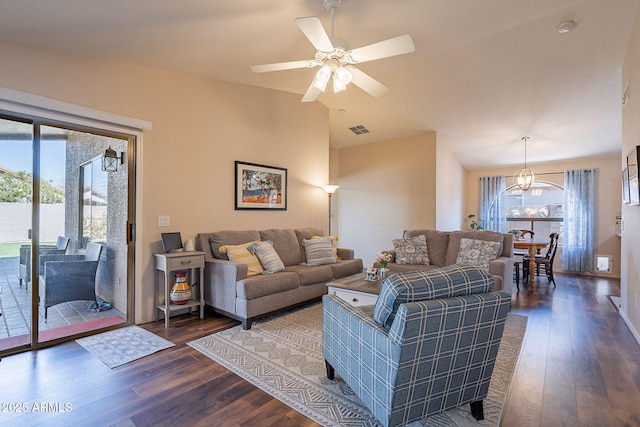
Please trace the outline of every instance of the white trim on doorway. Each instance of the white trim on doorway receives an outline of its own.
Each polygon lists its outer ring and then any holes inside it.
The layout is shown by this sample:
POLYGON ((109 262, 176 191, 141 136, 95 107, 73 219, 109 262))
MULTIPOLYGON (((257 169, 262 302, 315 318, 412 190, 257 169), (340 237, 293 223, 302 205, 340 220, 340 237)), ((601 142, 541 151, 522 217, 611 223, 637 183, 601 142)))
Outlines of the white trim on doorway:
POLYGON ((142 120, 102 111, 28 93, 0 87, 0 109, 8 112, 24 114, 41 118, 67 122, 79 125, 95 127, 118 132, 129 133, 133 130, 143 131, 152 129, 152 123, 142 120))

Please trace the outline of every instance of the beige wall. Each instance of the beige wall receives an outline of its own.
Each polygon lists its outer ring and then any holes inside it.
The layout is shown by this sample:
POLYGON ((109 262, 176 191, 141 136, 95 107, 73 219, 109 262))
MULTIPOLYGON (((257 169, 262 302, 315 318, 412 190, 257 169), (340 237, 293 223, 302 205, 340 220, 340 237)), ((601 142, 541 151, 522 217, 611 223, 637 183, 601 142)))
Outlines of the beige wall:
MULTIPOLYGON (((640 246, 638 242, 640 235, 640 206, 622 205, 622 212, 623 222, 622 241, 621 284, 622 314, 635 335, 636 339, 640 344, 640 290, 640 246)), ((636 146, 640 144, 640 11, 636 16, 635 24, 623 64, 621 93, 627 81, 630 81, 630 97, 622 112, 622 128, 623 134, 622 155, 617 168, 622 171, 626 165, 626 154, 636 146)))
MULTIPOLYGON (((534 165, 529 165, 538 175, 538 179, 555 183, 564 186, 564 170, 593 168, 598 169, 596 187, 597 195, 595 248, 594 253, 600 255, 611 255, 613 258, 612 273, 606 276, 613 277, 620 277, 620 239, 616 234, 616 216, 620 214, 621 198, 621 177, 618 156, 610 156, 569 162, 534 165), (540 174, 559 172, 561 174, 541 175, 540 174)), ((518 167, 509 168, 474 170, 468 171, 466 175, 465 216, 470 213, 479 214, 479 177, 484 176, 492 176, 503 175, 507 176, 507 186, 512 185, 512 176, 518 167)), ((554 271, 561 271, 561 250, 559 249, 554 266, 554 271)))
POLYGON ((329 158, 328 110, 319 103, 301 103, 298 95, 240 85, 144 67, 10 44, 0 44, 0 86, 151 122, 154 130, 144 133, 138 164, 141 169, 138 198, 138 241, 136 257, 136 322, 152 320, 154 313, 154 274, 152 254, 161 250, 160 232, 181 230, 184 241, 197 233, 226 229, 251 229, 314 226, 326 229, 327 208, 326 194, 318 187, 328 182, 329 158), (263 212, 234 210, 234 163, 235 159, 288 168, 288 211, 263 212), (157 227, 157 215, 170 215, 171 227, 157 227))
POLYGON ((436 164, 436 229, 444 231, 458 230, 464 228, 464 224, 461 218, 465 217, 463 209, 463 196, 466 192, 465 185, 465 170, 447 145, 447 137, 438 133, 437 143, 436 164))
POLYGON ((415 228, 436 228, 436 133, 430 132, 420 135, 346 148, 339 149, 339 182, 340 188, 336 194, 339 201, 339 234, 341 246, 355 249, 356 255, 363 259, 364 266, 369 266, 374 262, 376 253, 382 250, 393 248, 392 240, 402 237, 403 230, 415 228))

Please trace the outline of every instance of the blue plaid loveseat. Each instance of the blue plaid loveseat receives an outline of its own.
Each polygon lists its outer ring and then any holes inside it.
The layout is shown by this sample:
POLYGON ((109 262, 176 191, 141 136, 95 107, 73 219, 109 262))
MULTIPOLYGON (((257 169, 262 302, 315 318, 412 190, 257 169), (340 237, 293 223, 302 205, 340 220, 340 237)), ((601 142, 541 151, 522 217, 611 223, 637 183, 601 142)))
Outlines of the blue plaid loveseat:
POLYGON ((333 295, 323 296, 323 354, 326 362, 328 379, 333 379, 336 371, 385 427, 403 425, 470 402, 473 417, 483 419, 482 400, 486 397, 512 296, 504 291, 490 292, 495 282, 491 275, 476 266, 455 264, 432 270, 398 273, 387 278, 382 284, 379 298, 372 312, 370 307, 355 307, 333 295))

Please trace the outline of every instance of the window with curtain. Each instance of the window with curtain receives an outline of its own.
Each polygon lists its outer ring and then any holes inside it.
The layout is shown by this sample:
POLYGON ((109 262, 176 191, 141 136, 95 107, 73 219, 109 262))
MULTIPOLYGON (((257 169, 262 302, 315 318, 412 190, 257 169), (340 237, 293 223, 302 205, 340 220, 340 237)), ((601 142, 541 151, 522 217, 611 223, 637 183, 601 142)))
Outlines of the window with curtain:
POLYGON ((560 185, 548 181, 536 180, 528 191, 524 191, 516 185, 509 186, 506 191, 507 220, 508 230, 530 230, 534 232, 536 238, 545 238, 552 233, 559 233, 559 245, 563 246, 564 190, 560 185))
POLYGON ((479 218, 484 229, 503 233, 507 232, 505 191, 506 189, 506 176, 495 176, 491 177, 480 177, 480 207, 479 218))
POLYGON ((565 197, 564 206, 564 228, 565 232, 562 256, 562 270, 569 272, 593 272, 595 217, 595 187, 596 169, 583 169, 581 170, 567 170, 564 174, 565 197))

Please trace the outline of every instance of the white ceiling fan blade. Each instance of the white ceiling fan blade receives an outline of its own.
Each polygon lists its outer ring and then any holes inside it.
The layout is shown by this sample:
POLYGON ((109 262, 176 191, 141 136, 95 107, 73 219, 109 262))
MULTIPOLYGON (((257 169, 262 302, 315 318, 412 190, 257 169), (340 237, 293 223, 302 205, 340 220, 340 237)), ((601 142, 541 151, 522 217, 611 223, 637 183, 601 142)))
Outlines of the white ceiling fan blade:
POLYGON ((352 79, 351 83, 356 85, 366 92, 375 97, 379 97, 385 94, 388 90, 388 88, 379 82, 360 70, 352 66, 345 67, 350 71, 352 75, 352 79))
POLYGON ((345 54, 351 63, 359 63, 414 52, 415 48, 412 39, 410 35, 404 35, 397 37, 352 50, 345 54))
POLYGON ((301 101, 302 102, 312 102, 316 100, 322 91, 314 86, 313 81, 308 88, 301 101))
POLYGON ((333 45, 329 37, 323 27, 318 17, 303 17, 301 18, 296 18, 296 23, 305 35, 317 50, 325 52, 331 52, 333 49, 333 45))
POLYGON ((304 68, 312 68, 318 65, 318 62, 314 60, 301 60, 299 61, 295 61, 276 63, 260 65, 251 66, 251 70, 255 73, 269 72, 276 71, 293 69, 304 68))

